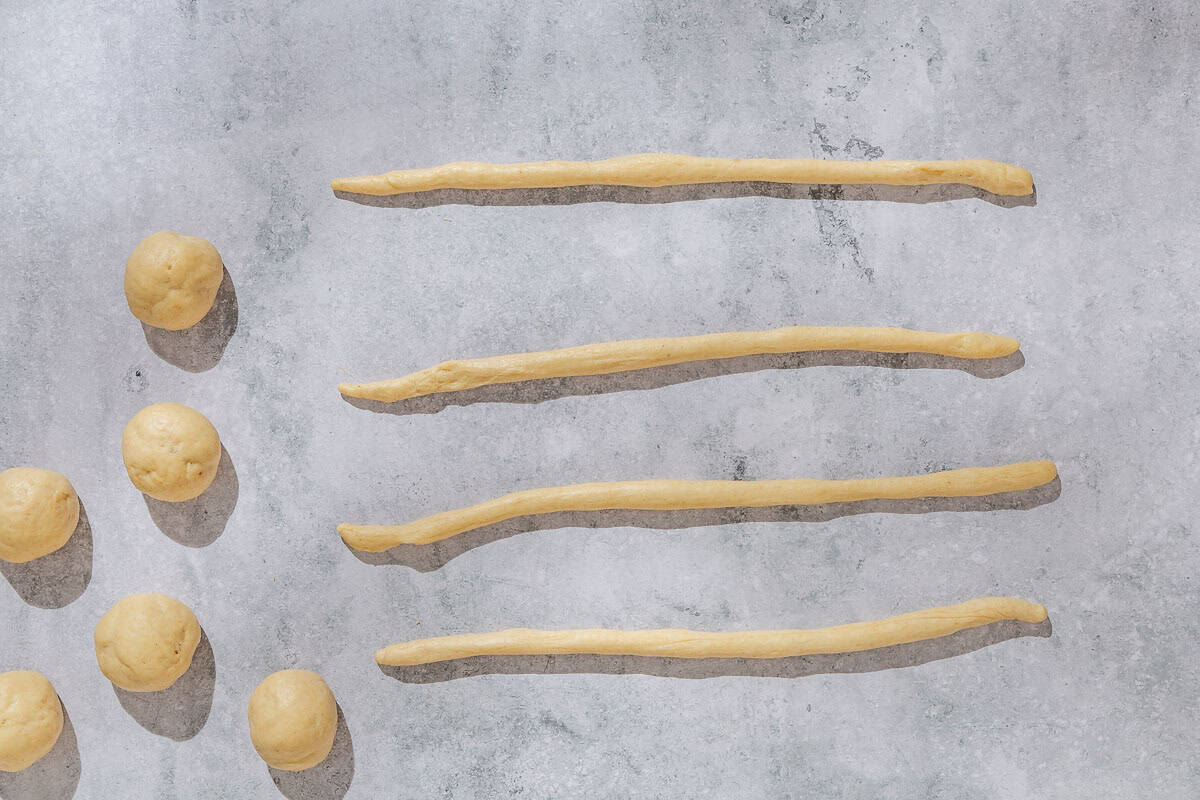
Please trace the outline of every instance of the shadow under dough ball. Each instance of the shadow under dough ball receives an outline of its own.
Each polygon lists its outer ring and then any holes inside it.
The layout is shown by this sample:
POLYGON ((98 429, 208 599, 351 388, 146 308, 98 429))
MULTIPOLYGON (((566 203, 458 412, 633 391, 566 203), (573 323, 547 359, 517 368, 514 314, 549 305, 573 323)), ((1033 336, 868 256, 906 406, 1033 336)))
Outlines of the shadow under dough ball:
POLYGON ((116 686, 131 692, 153 692, 168 688, 188 670, 200 639, 201 628, 193 612, 181 602, 162 593, 129 595, 118 602, 99 621, 94 632, 95 653, 100 670, 116 686))
POLYGON ((250 695, 248 717, 252 742, 259 755, 271 768, 292 771, 306 770, 322 762, 331 751, 337 730, 337 706, 333 693, 319 675, 311 671, 294 669, 275 672, 264 679, 250 695))
POLYGON ((66 477, 56 472, 37 468, 19 467, 0 471, 0 559, 15 563, 24 563, 57 551, 69 540, 77 525, 80 513, 80 504, 75 491, 66 477))
POLYGON ((61 703, 50 681, 40 673, 32 671, 13 671, 0 673, 0 771, 13 772, 24 770, 49 753, 57 741, 64 727, 64 717, 61 703))
POLYGON ((170 231, 159 231, 143 239, 135 248, 126 263, 124 289, 129 308, 135 317, 153 327, 169 330, 181 330, 197 324, 211 309, 223 278, 223 262, 216 248, 204 238, 186 236, 170 231))
POLYGON ((203 493, 213 483, 221 455, 221 443, 215 428, 203 414, 182 404, 168 402, 151 405, 138 412, 126 426, 122 439, 122 455, 130 480, 138 490, 155 499, 171 502, 180 502, 192 499, 203 493))

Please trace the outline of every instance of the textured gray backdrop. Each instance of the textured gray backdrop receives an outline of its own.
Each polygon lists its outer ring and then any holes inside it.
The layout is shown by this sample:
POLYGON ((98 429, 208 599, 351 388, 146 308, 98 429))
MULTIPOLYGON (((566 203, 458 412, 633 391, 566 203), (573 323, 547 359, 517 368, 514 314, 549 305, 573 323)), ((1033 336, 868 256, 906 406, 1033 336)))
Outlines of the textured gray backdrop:
POLYGON ((64 554, 26 568, 0 565, 0 669, 37 668, 54 680, 72 722, 62 745, 37 769, 0 777, 1 797, 276 797, 341 797, 410 797, 1185 797, 1197 792, 1198 620, 1196 341, 1197 13, 1193 3, 715 2, 243 3, 191 0, 131 13, 122 2, 6 2, 0 18, 0 330, 0 462, 60 469, 77 487, 89 521, 64 554), (398 522, 529 486, 602 479, 888 475, 1044 457, 1061 467, 1061 498, 1012 510, 850 515, 818 523, 802 515, 596 519, 379 565, 357 559, 334 534, 337 521, 398 522), (335 384, 394 376, 447 359, 632 337, 775 327, 790 324, 891 324, 935 330, 982 329, 1021 338, 1025 365, 997 378, 898 359, 762 361, 514 391, 432 413, 380 414, 344 403, 335 384), (329 178, 462 159, 594 158, 654 150, 720 155, 915 158, 996 157, 1033 170, 1038 202, 1006 208, 967 192, 847 192, 845 198, 743 186, 696 192, 571 192, 425 198, 426 208, 375 208, 332 196, 329 178), (992 593, 1044 601, 1053 629, 995 628, 933 646, 762 667, 530 659, 388 676, 370 660, 374 648, 404 638, 514 626, 793 627, 872 618, 992 593), (194 608, 209 637, 183 684, 160 697, 119 696, 96 669, 89 637, 99 615, 126 592, 167 591, 194 608), (139 238, 163 227, 207 237, 222 251, 231 280, 214 315, 189 335, 144 332, 123 303, 122 263, 139 238), (214 490, 186 508, 146 503, 127 481, 118 455, 122 426, 144 404, 184 401, 213 420, 229 454, 214 490), (272 776, 251 748, 244 714, 249 691, 271 670, 317 669, 337 694, 346 722, 333 760, 311 774, 272 776))

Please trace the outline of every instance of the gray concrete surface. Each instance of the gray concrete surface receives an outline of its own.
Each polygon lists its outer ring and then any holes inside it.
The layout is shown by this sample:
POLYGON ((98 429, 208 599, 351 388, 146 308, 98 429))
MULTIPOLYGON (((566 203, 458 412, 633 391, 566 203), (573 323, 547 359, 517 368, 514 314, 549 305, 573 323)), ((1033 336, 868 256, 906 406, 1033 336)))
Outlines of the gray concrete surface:
POLYGON ((0 669, 38 668, 55 682, 72 723, 58 750, 30 773, 0 776, 0 797, 603 797, 1058 798, 1195 796, 1198 773, 1197 412, 1197 13, 1192 3, 773 2, 769 3, 164 3, 156 10, 97 2, 7 2, 0 17, 0 331, 0 462, 61 469, 86 504, 86 526, 62 555, 35 567, 0 567, 0 669), (337 521, 401 521, 533 485, 604 479, 886 475, 1047 457, 1061 467, 1061 497, 1002 509, 853 514, 579 519, 435 553, 416 564, 355 558, 334 534, 337 521), (381 415, 341 400, 336 383, 389 377, 451 358, 633 337, 833 323, 988 330, 1021 338, 1024 363, 980 375, 931 361, 786 359, 533 387, 381 415), (844 195, 765 187, 428 197, 407 207, 375 208, 333 196, 330 177, 463 159, 591 158, 651 150, 744 156, 991 157, 1026 165, 1037 178, 1037 205, 1000 206, 971 192, 849 191, 844 195), (875 617, 995 593, 1033 597, 1050 607, 1052 628, 1001 627, 865 656, 706 666, 596 659, 481 660, 394 675, 372 664, 374 648, 404 638, 514 626, 674 626, 713 629, 820 625, 875 617), (179 691, 148 699, 116 693, 95 667, 90 635, 98 616, 126 592, 166 590, 195 608, 209 643, 179 691), (217 313, 189 334, 143 331, 122 301, 122 263, 139 238, 162 227, 210 238, 222 252, 230 275, 217 313), (213 419, 228 453, 216 488, 184 508, 145 502, 126 480, 118 453, 122 426, 144 404, 185 401, 213 419), (318 669, 336 692, 345 721, 334 758, 309 775, 272 774, 251 749, 244 714, 249 691, 271 670, 318 669))

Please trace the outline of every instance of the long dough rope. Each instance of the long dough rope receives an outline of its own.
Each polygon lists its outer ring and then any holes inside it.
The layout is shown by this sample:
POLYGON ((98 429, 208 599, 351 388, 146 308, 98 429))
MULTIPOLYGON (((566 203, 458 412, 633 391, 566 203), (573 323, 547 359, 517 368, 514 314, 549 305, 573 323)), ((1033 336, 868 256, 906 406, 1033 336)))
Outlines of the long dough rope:
POLYGON ((467 531, 516 517, 563 511, 587 511, 607 509, 659 510, 806 505, 879 499, 979 496, 1025 490, 1051 482, 1058 474, 1051 461, 1032 461, 1001 466, 959 469, 914 476, 848 480, 797 479, 756 481, 707 481, 653 480, 582 484, 519 491, 469 507, 439 513, 405 524, 392 526, 340 524, 337 531, 350 547, 365 552, 381 552, 401 544, 429 544, 467 531))
POLYGON ((339 391, 346 396, 390 403, 432 393, 458 391, 481 386, 546 378, 603 374, 711 359, 720 359, 759 354, 841 350, 899 353, 917 352, 971 359, 997 358, 1017 351, 1019 340, 988 333, 939 333, 884 327, 813 327, 797 326, 765 331, 720 333, 685 337, 644 339, 601 343, 540 352, 515 354, 467 360, 448 361, 399 378, 369 383, 339 385, 339 391))
POLYGON ((1033 178, 1026 169, 1000 162, 980 159, 949 161, 842 161, 818 159, 716 158, 658 153, 649 153, 592 161, 549 161, 499 164, 479 162, 453 162, 435 168, 398 170, 379 175, 335 179, 331 183, 333 190, 370 195, 391 195, 447 188, 478 189, 551 188, 584 185, 616 185, 646 187, 688 184, 753 181, 802 184, 878 184, 907 186, 961 183, 1004 196, 1024 196, 1033 193, 1033 178))
POLYGON ((599 629, 550 631, 527 629, 513 629, 490 633, 454 635, 423 639, 390 645, 375 652, 377 663, 390 666, 414 665, 484 655, 600 654, 684 658, 746 658, 765 659, 807 655, 856 652, 940 637, 969 628, 1009 619, 1038 624, 1048 617, 1044 606, 1013 597, 985 597, 950 606, 932 608, 882 619, 814 629, 707 632, 673 629, 630 631, 599 629))

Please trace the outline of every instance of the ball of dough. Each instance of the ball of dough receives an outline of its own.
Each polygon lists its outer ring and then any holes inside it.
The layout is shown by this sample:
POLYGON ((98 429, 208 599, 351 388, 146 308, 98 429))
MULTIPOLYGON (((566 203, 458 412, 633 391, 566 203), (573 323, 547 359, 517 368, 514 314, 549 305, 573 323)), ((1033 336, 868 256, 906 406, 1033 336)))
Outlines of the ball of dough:
POLYGON ((212 306, 223 278, 223 264, 217 249, 204 238, 187 236, 169 231, 160 231, 145 238, 136 247, 127 261, 124 279, 124 290, 130 310, 141 321, 154 327, 170 330, 179 330, 193 326, 205 316, 212 306))
POLYGON ((94 631, 94 643, 97 660, 102 673, 118 687, 134 692, 152 692, 168 688, 188 670, 200 638, 201 628, 193 612, 181 602, 164 594, 133 594, 122 599, 101 618, 94 631))
POLYGON ((57 741, 64 726, 64 718, 61 703, 50 681, 40 673, 32 671, 0 672, 0 771, 15 772, 25 769, 48 753, 57 741))
POLYGON ((10 562, 23 563, 56 551, 68 541, 77 526, 80 510, 79 500, 72 486, 65 476, 53 471, 33 468, 12 468, 0 471, 0 558, 10 562))
POLYGON ((214 480, 221 454, 221 444, 216 430, 205 416, 182 404, 166 402, 148 406, 136 414, 126 426, 122 439, 122 456, 130 479, 138 490, 158 500, 177 502, 193 499, 205 491, 214 480))
POLYGON ((332 748, 337 728, 337 707, 333 693, 318 674, 305 670, 285 670, 271 674, 256 687, 249 700, 248 717, 252 742, 260 757, 272 768, 294 771, 309 769, 324 760, 332 748))

